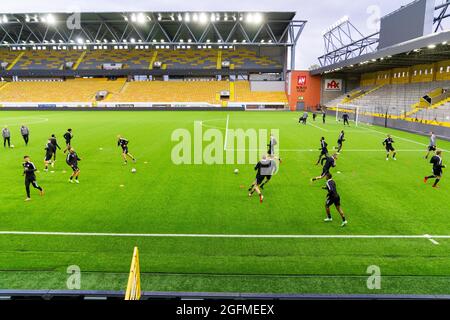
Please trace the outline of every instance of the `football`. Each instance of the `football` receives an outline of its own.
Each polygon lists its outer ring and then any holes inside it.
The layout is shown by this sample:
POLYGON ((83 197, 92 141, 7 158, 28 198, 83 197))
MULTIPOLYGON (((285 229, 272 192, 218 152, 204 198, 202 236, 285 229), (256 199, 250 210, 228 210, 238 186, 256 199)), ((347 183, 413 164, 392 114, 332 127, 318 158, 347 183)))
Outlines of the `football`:
POLYGON ((16 146, 12 145, 9 147, 13 148, 16 146))
POLYGON ((131 171, 132 173, 136 173, 138 171, 134 168, 132 168, 131 171))
POLYGON ((234 174, 238 174, 239 173, 239 169, 235 169, 234 172, 234 174))

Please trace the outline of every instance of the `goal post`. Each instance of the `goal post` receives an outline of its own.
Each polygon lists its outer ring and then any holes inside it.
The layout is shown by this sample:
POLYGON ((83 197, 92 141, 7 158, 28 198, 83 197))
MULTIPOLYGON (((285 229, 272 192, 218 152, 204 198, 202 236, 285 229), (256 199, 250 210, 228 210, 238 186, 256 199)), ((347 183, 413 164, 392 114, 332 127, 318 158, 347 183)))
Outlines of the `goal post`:
POLYGON ((139 256, 139 252, 138 247, 135 247, 133 253, 130 270, 127 286, 125 297, 125 300, 140 300, 141 294, 140 271, 139 256))
POLYGON ((346 113, 349 117, 349 121, 353 121, 357 127, 359 124, 360 107, 356 105, 348 105, 338 104, 336 107, 336 122, 343 121, 343 115, 346 113))

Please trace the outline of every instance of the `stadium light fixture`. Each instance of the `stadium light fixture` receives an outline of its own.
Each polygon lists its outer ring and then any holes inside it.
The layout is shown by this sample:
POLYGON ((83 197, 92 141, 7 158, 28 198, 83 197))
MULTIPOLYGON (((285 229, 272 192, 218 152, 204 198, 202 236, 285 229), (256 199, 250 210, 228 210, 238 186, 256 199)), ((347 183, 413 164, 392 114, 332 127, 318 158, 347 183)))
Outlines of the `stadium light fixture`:
POLYGON ((184 19, 185 22, 190 22, 190 14, 188 13, 186 13, 184 19))
POLYGON ((445 45, 449 42, 445 41, 441 43, 443 44, 441 45, 445 45))
POLYGON ((28 14, 25 16, 25 20, 27 23, 31 21, 30 16, 28 14))
POLYGON ((77 43, 79 44, 83 44, 84 42, 84 40, 80 37, 78 38, 77 39, 77 43))
POLYGON ((124 18, 124 21, 128 22, 129 20, 127 16, 122 17, 124 18))
POLYGON ((182 15, 180 14, 179 15, 178 13, 177 18, 180 23, 183 19, 182 15))
POLYGON ((195 13, 193 15, 193 21, 196 22, 197 22, 199 18, 198 19, 198 15, 199 14, 195 13))
POLYGON ((256 23, 261 23, 263 19, 262 15, 259 13, 255 13, 253 16, 253 22, 256 23))
POLYGON ((50 25, 54 25, 56 23, 56 19, 54 15, 50 14, 49 13, 46 17, 46 21, 43 21, 50 25))
POLYGON ((141 24, 144 24, 146 21, 146 16, 142 13, 138 13, 136 17, 137 22, 141 24))
POLYGON ((214 13, 212 13, 210 18, 211 22, 215 22, 216 21, 216 17, 214 13))
POLYGON ((160 14, 158 14, 157 20, 160 21, 162 20, 162 15, 160 14))
POLYGON ((200 23, 204 24, 206 23, 208 19, 206 14, 205 13, 201 13, 199 17, 199 19, 200 23))
POLYGON ((5 15, 3 15, 2 19, 2 23, 8 23, 8 17, 5 15))
POLYGON ((134 38, 131 38, 130 41, 131 43, 135 43, 136 42, 134 38))
POLYGON ((430 44, 429 46, 428 44, 428 49, 435 49, 436 47, 436 45, 434 44, 430 44))
POLYGON ((228 21, 228 16, 225 12, 224 17, 224 21, 228 21))
POLYGON ((174 14, 171 14, 170 17, 171 20, 174 21, 175 21, 175 19, 174 14))

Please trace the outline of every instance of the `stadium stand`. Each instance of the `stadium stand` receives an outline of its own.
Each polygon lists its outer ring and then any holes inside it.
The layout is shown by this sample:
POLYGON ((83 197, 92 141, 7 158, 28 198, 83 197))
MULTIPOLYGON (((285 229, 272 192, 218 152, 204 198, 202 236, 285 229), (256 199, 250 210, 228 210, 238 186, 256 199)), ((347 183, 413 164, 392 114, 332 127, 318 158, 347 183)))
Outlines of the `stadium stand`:
POLYGON ((17 82, 10 82, 1 87, 0 94, 0 100, 3 102, 82 102, 95 101, 96 94, 100 91, 107 91, 111 93, 119 92, 125 84, 125 79, 120 79, 115 81, 111 81, 104 79, 76 79, 72 80, 47 82, 43 81, 17 82))
POLYGON ((20 54, 20 53, 16 51, 4 50, 0 50, 0 63, 7 63, 8 65, 7 69, 8 68, 9 69, 14 66, 13 65, 17 58, 19 58, 20 54))
POLYGON ((256 52, 252 50, 245 48, 238 48, 234 50, 230 51, 223 50, 222 55, 222 60, 226 61, 230 61, 232 69, 252 68, 256 69, 261 68, 282 68, 281 63, 275 61, 265 56, 258 56, 256 52))
POLYGON ((84 70, 91 69, 102 69, 103 64, 123 64, 123 69, 149 69, 150 64, 153 56, 153 51, 149 50, 93 50, 87 51, 83 59, 80 63, 78 69, 84 70))
POLYGON ((220 103, 220 99, 217 99, 217 94, 224 90, 229 90, 230 83, 226 81, 153 81, 141 82, 137 81, 135 82, 128 82, 120 93, 115 94, 110 99, 111 101, 122 102, 204 102, 214 104, 220 103))
POLYGON ((421 98, 429 92, 437 88, 445 88, 450 87, 450 81, 440 81, 438 82, 427 82, 404 84, 391 84, 385 85, 374 91, 352 101, 353 103, 363 107, 383 107, 388 109, 395 108, 405 110, 412 109, 414 104, 418 103, 421 98))
POLYGON ((55 50, 29 50, 27 51, 23 51, 24 53, 14 66, 13 70, 34 70, 38 69, 45 70, 49 70, 62 69, 66 62, 70 62, 75 63, 81 54, 80 51, 73 50, 63 51, 63 52, 55 50))
POLYGON ((209 49, 211 50, 205 49, 207 50, 159 50, 158 54, 156 59, 163 64, 163 69, 208 69, 215 69, 217 65, 218 50, 209 49))

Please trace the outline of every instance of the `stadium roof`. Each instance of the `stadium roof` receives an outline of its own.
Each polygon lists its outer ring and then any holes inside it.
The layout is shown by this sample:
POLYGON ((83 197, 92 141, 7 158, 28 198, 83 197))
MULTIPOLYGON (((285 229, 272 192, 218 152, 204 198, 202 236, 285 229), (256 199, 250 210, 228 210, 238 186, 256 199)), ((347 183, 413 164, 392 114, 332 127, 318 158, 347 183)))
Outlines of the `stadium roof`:
POLYGON ((365 73, 401 67, 407 67, 420 64, 427 64, 450 59, 450 30, 448 30, 408 41, 370 53, 346 60, 333 65, 320 68, 311 71, 313 75, 333 73, 365 73))
POLYGON ((146 44, 164 43, 168 45, 186 44, 188 42, 195 44, 226 45, 295 46, 306 22, 302 20, 294 20, 295 12, 175 12, 115 12, 55 13, 29 13, 7 14, 0 15, 0 46, 8 46, 17 45, 26 46, 49 43, 62 44, 79 44, 88 45, 97 43, 112 44, 126 44, 132 42, 138 42, 146 44))

